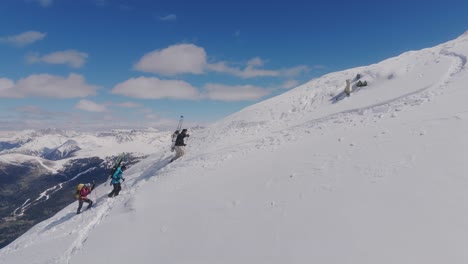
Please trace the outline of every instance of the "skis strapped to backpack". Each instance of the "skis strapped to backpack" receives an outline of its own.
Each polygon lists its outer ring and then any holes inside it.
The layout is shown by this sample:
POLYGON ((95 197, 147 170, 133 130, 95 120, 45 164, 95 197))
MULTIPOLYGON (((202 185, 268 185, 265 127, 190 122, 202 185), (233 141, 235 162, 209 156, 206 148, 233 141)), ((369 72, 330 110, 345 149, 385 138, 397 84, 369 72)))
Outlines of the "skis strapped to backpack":
POLYGON ((183 118, 185 117, 181 116, 180 115, 180 119, 176 130, 178 130, 180 133, 181 129, 183 122, 183 118))

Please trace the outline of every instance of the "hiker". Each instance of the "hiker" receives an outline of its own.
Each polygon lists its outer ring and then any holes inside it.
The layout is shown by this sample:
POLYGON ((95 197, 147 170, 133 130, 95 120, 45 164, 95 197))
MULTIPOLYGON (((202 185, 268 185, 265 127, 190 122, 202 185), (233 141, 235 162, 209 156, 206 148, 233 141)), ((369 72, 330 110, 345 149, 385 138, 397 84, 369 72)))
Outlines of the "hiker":
POLYGON ((123 171, 127 170, 126 169, 126 166, 124 165, 118 167, 112 176, 111 186, 112 185, 113 185, 113 189, 108 195, 108 197, 113 197, 118 195, 121 189, 121 185, 120 180, 125 181, 125 178, 123 178, 123 171))
POLYGON ((84 202, 88 203, 87 209, 88 209, 92 206, 93 202, 93 201, 87 198, 87 195, 91 193, 95 186, 95 182, 93 180, 92 185, 90 183, 84 184, 79 184, 77 187, 77 192, 76 196, 78 200, 79 204, 77 211, 77 214, 80 214, 83 203, 84 202))
POLYGON ((355 77, 351 82, 355 82, 359 80, 361 77, 362 76, 358 73, 355 77))
POLYGON ((179 134, 179 130, 176 130, 171 136, 172 139, 171 152, 174 152, 175 148, 175 144, 177 137, 179 134))
POLYGON ((189 136, 188 132, 187 134, 187 129, 183 129, 181 133, 177 136, 175 143, 175 149, 176 155, 169 161, 172 162, 179 158, 185 154, 184 148, 186 145, 184 142, 184 138, 189 136))
POLYGON ((351 92, 350 81, 348 78, 346 81, 346 86, 344 90, 345 94, 348 96, 350 96, 351 92))
POLYGON ((358 87, 362 87, 367 86, 367 81, 361 82, 362 81, 358 81, 356 85, 358 87))

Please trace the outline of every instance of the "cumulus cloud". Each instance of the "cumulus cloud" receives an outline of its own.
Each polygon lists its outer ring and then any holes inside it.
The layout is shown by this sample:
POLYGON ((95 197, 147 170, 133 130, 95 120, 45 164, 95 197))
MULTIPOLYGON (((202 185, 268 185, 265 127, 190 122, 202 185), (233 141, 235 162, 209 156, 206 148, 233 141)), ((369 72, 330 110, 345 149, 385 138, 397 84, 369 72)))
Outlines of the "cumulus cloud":
POLYGON ((106 112, 107 110, 108 109, 104 106, 89 100, 80 100, 75 106, 75 108, 85 111, 92 112, 106 112))
POLYGON ((95 95, 97 90, 99 87, 87 84, 83 76, 71 73, 67 78, 46 74, 41 74, 31 75, 16 82, 3 78, 0 79, 0 98, 21 98, 32 97, 55 98, 83 98, 91 95, 95 95))
POLYGON ((256 58, 250 59, 247 63, 248 67, 264 66, 262 65, 264 65, 264 61, 259 57, 254 57, 256 58))
POLYGON ((180 44, 178 45, 174 45, 162 50, 156 50, 146 54, 134 65, 135 69, 143 72, 156 73, 164 75, 172 75, 188 73, 195 74, 199 74, 203 73, 206 62, 206 53, 204 49, 192 44, 180 44))
POLYGON ((170 14, 162 17, 159 17, 159 20, 164 21, 175 21, 177 20, 177 16, 174 14, 170 14))
POLYGON ((202 74, 208 71, 227 74, 243 78, 266 77, 289 77, 298 75, 309 70, 308 66, 302 65, 291 68, 273 70, 263 69, 265 62, 261 58, 257 57, 251 59, 243 66, 232 66, 232 63, 222 61, 207 63, 207 54, 204 48, 191 44, 177 44, 161 50, 156 50, 146 54, 134 65, 134 69, 139 71, 164 75, 169 76, 180 74, 202 74))
POLYGON ((88 57, 88 53, 81 52, 74 50, 67 50, 56 52, 41 56, 37 53, 32 53, 27 56, 27 62, 31 64, 40 62, 52 64, 66 64, 74 68, 79 68, 85 64, 88 57))
POLYGON ((265 63, 261 58, 255 57, 247 62, 246 66, 243 68, 231 66, 226 62, 218 62, 207 65, 207 68, 212 71, 220 73, 224 73, 232 75, 246 79, 248 78, 263 77, 291 77, 296 76, 308 71, 309 67, 304 65, 296 66, 296 67, 277 70, 272 70, 262 69, 265 63))
POLYGON ((14 82, 12 80, 5 78, 0 78, 0 95, 4 92, 5 92, 13 88, 14 86, 14 82))
POLYGON ((280 71, 260 69, 256 68, 256 64, 248 65, 243 69, 236 67, 229 66, 226 62, 217 62, 206 66, 212 71, 220 73, 224 73, 228 74, 247 79, 247 78, 262 77, 275 77, 280 76, 280 71))
POLYGON ((16 35, 10 36, 0 37, 0 43, 6 43, 21 47, 32 44, 33 43, 40 40, 44 39, 47 34, 45 33, 40 32, 36 31, 29 31, 16 35))
POLYGON ((206 97, 213 100, 228 101, 238 101, 255 100, 259 99, 264 96, 269 95, 267 94, 271 93, 263 88, 251 85, 247 85, 231 86, 220 84, 205 84, 206 97))
POLYGON ((118 94, 134 98, 149 99, 161 99, 165 98, 178 99, 187 99, 191 100, 200 98, 198 90, 188 83, 180 80, 163 80, 153 77, 139 77, 137 78, 132 78, 116 85, 112 90, 112 94, 118 94))

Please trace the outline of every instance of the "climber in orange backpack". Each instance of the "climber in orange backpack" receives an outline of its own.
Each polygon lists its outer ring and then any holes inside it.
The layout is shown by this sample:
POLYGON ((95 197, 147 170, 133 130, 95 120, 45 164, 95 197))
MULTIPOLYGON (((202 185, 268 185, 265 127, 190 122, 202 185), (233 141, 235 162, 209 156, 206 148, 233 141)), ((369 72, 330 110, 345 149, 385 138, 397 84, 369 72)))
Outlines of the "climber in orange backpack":
POLYGON ((83 203, 84 202, 88 203, 88 205, 87 209, 88 209, 92 206, 93 202, 93 201, 87 198, 87 195, 91 193, 95 186, 95 184, 93 180, 92 185, 88 183, 89 184, 78 184, 77 188, 76 197, 78 199, 79 205, 77 210, 77 214, 81 214, 80 213, 83 203))

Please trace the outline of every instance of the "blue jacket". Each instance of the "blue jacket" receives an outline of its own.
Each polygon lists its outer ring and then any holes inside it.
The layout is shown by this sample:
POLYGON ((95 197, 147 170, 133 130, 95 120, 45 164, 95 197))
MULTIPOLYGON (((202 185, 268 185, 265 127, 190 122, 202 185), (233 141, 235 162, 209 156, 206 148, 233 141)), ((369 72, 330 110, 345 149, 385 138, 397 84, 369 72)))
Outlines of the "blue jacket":
POLYGON ((118 184, 121 182, 119 181, 124 179, 123 176, 123 172, 120 166, 119 166, 112 176, 112 182, 110 183, 114 184, 118 184))

